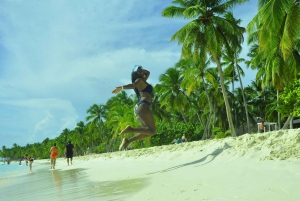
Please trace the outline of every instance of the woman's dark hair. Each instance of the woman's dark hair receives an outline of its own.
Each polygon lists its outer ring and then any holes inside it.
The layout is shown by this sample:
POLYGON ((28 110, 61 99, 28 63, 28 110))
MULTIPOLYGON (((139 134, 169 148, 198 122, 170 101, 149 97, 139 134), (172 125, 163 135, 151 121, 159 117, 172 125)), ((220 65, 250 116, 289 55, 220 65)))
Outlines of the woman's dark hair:
POLYGON ((56 143, 55 143, 52 145, 56 146, 56 143))
MULTIPOLYGON (((135 79, 141 78, 143 77, 139 76, 137 72, 135 71, 136 72, 132 72, 131 76, 132 82, 133 83, 137 80, 135 79)), ((139 101, 140 97, 139 90, 136 88, 134 88, 134 90, 137 96, 137 97, 139 101)))

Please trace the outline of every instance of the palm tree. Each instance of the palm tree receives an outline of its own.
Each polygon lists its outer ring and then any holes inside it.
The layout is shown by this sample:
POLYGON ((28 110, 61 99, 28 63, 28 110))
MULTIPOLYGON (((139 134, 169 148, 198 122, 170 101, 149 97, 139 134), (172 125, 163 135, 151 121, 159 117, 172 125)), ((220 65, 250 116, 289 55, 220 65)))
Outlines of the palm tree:
POLYGON ((139 125, 138 124, 138 123, 135 116, 133 112, 134 103, 137 102, 137 98, 131 95, 129 97, 125 91, 121 91, 123 92, 119 93, 115 96, 109 99, 106 104, 107 111, 111 111, 107 114, 107 120, 105 121, 105 125, 109 128, 111 128, 110 133, 111 133, 111 137, 110 142, 107 142, 107 150, 108 150, 112 151, 117 141, 118 133, 128 125, 135 126, 139 125))
POLYGON ((6 146, 2 146, 2 157, 5 158, 7 157, 7 150, 6 146))
MULTIPOLYGON (((236 48, 236 49, 232 51, 232 52, 226 55, 227 54, 223 54, 223 59, 225 62, 224 61, 225 66, 227 62, 227 65, 228 63, 227 70, 231 72, 233 76, 233 78, 232 80, 234 80, 235 74, 236 76, 237 74, 240 85, 240 87, 243 99, 243 105, 245 109, 245 113, 247 122, 247 130, 249 134, 250 132, 250 124, 248 112, 247 103, 245 96, 244 89, 241 77, 241 75, 243 76, 245 75, 243 71, 243 70, 239 64, 240 63, 246 61, 242 58, 238 58, 238 54, 240 53, 241 49, 236 48)), ((233 86, 233 92, 234 90, 234 84, 233 86)), ((236 116, 235 119, 237 118, 236 116)), ((233 82, 235 81, 231 81, 233 82)), ((226 69, 225 70, 226 72, 226 69)))
POLYGON ((89 130, 91 131, 95 130, 96 127, 100 127, 99 128, 102 138, 103 143, 106 140, 104 140, 103 125, 103 121, 104 117, 107 113, 105 105, 99 104, 100 105, 94 104, 87 110, 87 113, 90 115, 86 117, 86 121, 90 122, 89 126, 89 130))
POLYGON ((230 48, 230 44, 234 44, 239 37, 242 37, 242 33, 244 32, 244 28, 238 26, 235 22, 224 17, 233 6, 246 2, 246 0, 226 1, 225 2, 218 0, 200 0, 196 1, 192 0, 174 0, 173 4, 179 4, 179 7, 174 6, 170 6, 164 9, 162 13, 163 16, 172 18, 177 17, 188 19, 192 19, 192 21, 187 24, 174 34, 171 40, 178 40, 178 43, 187 46, 191 46, 193 43, 194 53, 198 52, 198 48, 203 46, 202 44, 206 44, 207 53, 209 53, 217 65, 220 77, 220 82, 224 99, 228 121, 232 136, 236 136, 235 130, 232 122, 231 111, 226 92, 226 89, 224 85, 224 79, 221 64, 221 53, 223 49, 230 48))
POLYGON ((262 49, 269 50, 273 48, 272 41, 273 36, 277 36, 276 40, 277 40, 276 44, 280 50, 285 61, 288 57, 293 56, 295 42, 299 39, 300 29, 300 9, 298 0, 285 0, 281 1, 273 0, 258 0, 259 10, 257 14, 249 24, 248 27, 249 34, 258 30, 258 39, 262 49))
MULTIPOLYGON (((282 1, 270 0, 269 1, 263 0, 259 0, 259 12, 248 25, 248 32, 251 37, 249 38, 254 38, 259 44, 259 57, 265 59, 265 64, 264 69, 265 75, 263 80, 263 84, 268 85, 273 85, 277 90, 277 100, 279 103, 279 93, 284 87, 289 85, 290 81, 296 77, 299 64, 300 66, 300 56, 296 46, 298 40, 300 35, 300 13, 299 2, 294 0, 286 0, 282 1)), ((278 123, 280 128, 280 113, 278 113, 278 123)))
POLYGON ((210 122, 213 111, 212 103, 210 99, 209 92, 208 92, 206 80, 208 80, 208 82, 213 82, 212 76, 207 70, 210 63, 209 61, 205 61, 206 56, 203 56, 202 59, 195 60, 191 58, 182 59, 182 60, 175 65, 178 67, 180 67, 183 73, 184 78, 183 85, 187 90, 187 95, 190 95, 193 90, 194 92, 201 83, 204 89, 207 101, 209 108, 209 115, 208 115, 203 135, 204 139, 209 137, 210 129, 210 122))
MULTIPOLYGON (((213 123, 213 127, 217 126, 223 129, 223 130, 227 130, 228 128, 227 118, 226 110, 222 93, 222 90, 220 86, 220 78, 218 70, 216 67, 212 67, 207 69, 207 71, 210 75, 210 83, 212 83, 212 85, 208 87, 209 96, 210 96, 213 101, 213 108, 214 114, 213 123)), ((224 84, 226 89, 226 93, 230 95, 229 88, 229 79, 226 78, 225 81, 226 81, 224 84)))
POLYGON ((129 124, 133 126, 137 125, 137 121, 136 120, 133 112, 134 102, 137 102, 137 99, 132 96, 128 96, 126 92, 122 90, 122 92, 111 98, 106 102, 107 111, 110 111, 107 115, 106 125, 111 128, 112 128, 113 136, 111 137, 115 138, 120 131, 129 124))
POLYGON ((160 103, 159 99, 160 95, 161 94, 157 93, 157 86, 158 85, 154 86, 152 102, 151 110, 155 119, 156 122, 165 121, 167 122, 170 121, 172 115, 170 113, 166 113, 166 106, 162 106, 160 103))
POLYGON ((182 80, 183 82, 183 77, 180 72, 179 69, 175 68, 170 68, 166 70, 166 72, 159 77, 160 84, 157 85, 157 90, 160 95, 160 102, 161 106, 165 106, 167 111, 176 111, 180 112, 185 122, 187 124, 187 120, 185 116, 184 112, 189 106, 189 101, 185 93, 185 90, 181 88, 182 80))
POLYGON ((75 126, 75 130, 79 136, 78 135, 79 146, 81 150, 82 153, 83 151, 83 139, 85 131, 85 126, 83 121, 79 121, 81 122, 78 122, 76 128, 75 126))
POLYGON ((70 130, 66 128, 65 128, 60 135, 62 139, 62 143, 65 144, 67 143, 70 132, 70 130))

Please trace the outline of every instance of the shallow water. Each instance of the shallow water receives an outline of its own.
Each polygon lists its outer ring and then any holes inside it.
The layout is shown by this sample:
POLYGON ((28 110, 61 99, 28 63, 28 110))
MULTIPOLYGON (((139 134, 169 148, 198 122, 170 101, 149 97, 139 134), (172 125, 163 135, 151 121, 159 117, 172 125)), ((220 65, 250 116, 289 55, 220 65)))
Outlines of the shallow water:
POLYGON ((95 200, 130 200, 130 196, 147 186, 149 182, 147 179, 143 178, 131 179, 118 181, 114 181, 92 182, 86 179, 85 176, 84 169, 73 169, 61 171, 59 170, 49 170, 48 164, 45 164, 45 167, 33 171, 27 174, 15 177, 7 178, 7 181, 0 180, 2 183, 0 190, 0 200, 40 200, 44 201, 49 200, 64 200, 68 199, 77 200, 86 200, 90 201, 95 200))
POLYGON ((17 172, 23 172, 27 170, 28 169, 29 171, 29 167, 25 165, 25 163, 21 165, 17 164, 19 163, 13 162, 12 163, 8 165, 7 163, 2 163, 0 166, 0 178, 3 178, 8 176, 13 175, 17 172))

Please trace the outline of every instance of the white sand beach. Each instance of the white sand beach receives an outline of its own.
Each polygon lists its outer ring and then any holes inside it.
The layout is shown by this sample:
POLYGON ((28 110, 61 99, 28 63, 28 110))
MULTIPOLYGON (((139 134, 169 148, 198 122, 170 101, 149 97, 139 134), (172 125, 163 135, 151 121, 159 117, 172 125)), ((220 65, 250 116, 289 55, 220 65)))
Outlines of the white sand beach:
MULTIPOLYGON (((94 200, 95 196, 101 196, 96 200, 125 200, 134 201, 193 200, 197 201, 202 200, 218 201, 216 200, 241 201, 300 201, 300 193, 299 189, 300 183, 300 129, 291 129, 258 134, 248 134, 235 138, 230 137, 225 139, 190 142, 143 149, 85 156, 81 157, 75 157, 73 165, 67 166, 65 159, 58 159, 56 169, 51 172, 58 171, 62 172, 74 169, 80 169, 85 179, 92 183, 83 183, 82 179, 75 180, 77 186, 93 189, 93 195, 89 194, 89 199, 85 199, 84 190, 82 197, 70 193, 68 197, 77 200, 94 200)), ((45 196, 44 200, 61 200, 56 193, 45 196)), ((64 178, 57 179, 53 177, 56 183, 64 183, 64 178)), ((58 191, 61 189, 57 186, 50 191, 58 191)), ((75 190, 70 187, 67 192, 75 192, 75 190)), ((35 167, 41 162, 36 161, 35 167)), ((33 193, 31 199, 35 198, 33 193)))
MULTIPOLYGON (((248 134, 235 138, 229 138, 218 140, 210 140, 184 143, 144 149, 118 152, 85 157, 75 158, 75 165, 64 168, 85 168, 88 178, 94 181, 103 182, 107 182, 106 186, 112 185, 110 193, 115 193, 112 191, 123 191, 117 187, 118 182, 128 180, 129 185, 134 185, 130 180, 143 187, 130 195, 127 200, 248 200, 273 200, 300 200, 300 192, 298 188, 300 185, 300 172, 298 171, 300 167, 300 129, 294 130, 277 131, 261 134, 248 134)), ((94 188, 102 188, 101 184, 94 188)))

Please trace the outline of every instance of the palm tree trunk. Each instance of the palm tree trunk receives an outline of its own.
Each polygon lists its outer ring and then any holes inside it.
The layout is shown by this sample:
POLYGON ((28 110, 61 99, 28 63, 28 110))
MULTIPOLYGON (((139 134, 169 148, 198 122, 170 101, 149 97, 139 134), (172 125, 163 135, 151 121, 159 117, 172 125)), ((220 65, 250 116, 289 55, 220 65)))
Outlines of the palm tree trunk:
POLYGON ((198 118, 201 125, 204 126, 204 124, 200 116, 199 115, 198 111, 197 113, 196 113, 198 118))
POLYGON ((233 124, 231 114, 231 109, 229 104, 227 95, 226 90, 224 84, 224 80, 223 73, 220 61, 218 57, 214 54, 212 54, 215 61, 217 65, 219 73, 220 78, 220 82, 222 90, 224 100, 226 109, 227 116, 230 130, 233 137, 236 137, 236 133, 233 124))
POLYGON ((184 115, 183 111, 181 110, 180 112, 186 124, 187 124, 187 121, 185 116, 184 115))
MULTIPOLYGON (((278 123, 279 129, 281 127, 280 118, 280 114, 278 111, 278 123)), ((279 107, 279 103, 278 105, 279 99, 279 91, 277 88, 277 107, 279 107)))
POLYGON ((287 129, 288 125, 289 125, 293 118, 293 114, 291 112, 283 127, 283 128, 280 130, 287 129))
POLYGON ((216 99, 214 99, 214 108, 213 113, 214 111, 214 116, 212 124, 212 127, 214 127, 216 122, 216 106, 217 102, 216 104, 216 99))
POLYGON ((209 115, 207 119, 206 125, 204 131, 204 133, 202 139, 206 139, 205 138, 207 139, 209 137, 210 129, 210 121, 212 114, 212 107, 208 91, 206 85, 203 75, 202 77, 201 75, 203 84, 205 90, 207 99, 209 106, 210 111, 209 115))
POLYGON ((294 117, 293 115, 290 121, 290 129, 293 129, 293 121, 294 117))
POLYGON ((249 120, 248 113, 247 105, 245 96, 242 82, 240 75, 240 72, 238 68, 237 69, 238 74, 241 90, 243 98, 243 101, 245 110, 247 122, 247 132, 250 133, 250 124, 249 120))
MULTIPOLYGON (((234 118, 235 124, 236 129, 238 127, 237 116, 237 111, 236 107, 234 107, 234 98, 232 101, 232 106, 234 109, 235 119, 234 118)), ((234 89, 235 89, 234 85, 235 71, 233 68, 232 83, 232 94, 234 94, 234 89)))

